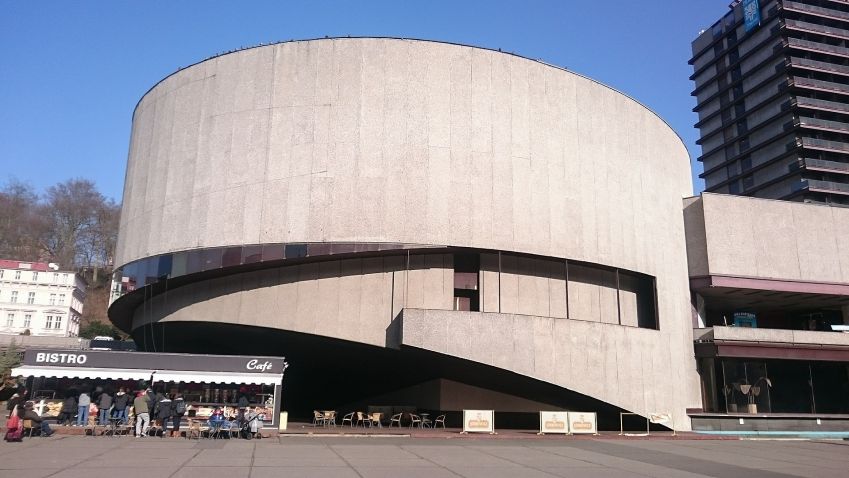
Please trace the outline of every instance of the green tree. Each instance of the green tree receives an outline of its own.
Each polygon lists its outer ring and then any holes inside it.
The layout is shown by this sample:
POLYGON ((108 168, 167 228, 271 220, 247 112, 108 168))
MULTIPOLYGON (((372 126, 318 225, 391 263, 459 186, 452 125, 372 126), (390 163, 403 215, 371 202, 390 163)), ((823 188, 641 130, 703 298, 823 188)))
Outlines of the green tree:
POLYGON ((88 339, 92 339, 97 336, 109 336, 117 339, 121 339, 122 335, 120 331, 116 328, 113 325, 98 321, 93 321, 84 326, 80 331, 79 336, 88 339))
POLYGON ((13 339, 8 346, 0 352, 0 377, 4 377, 8 376, 12 368, 20 364, 21 358, 21 351, 16 342, 13 339))

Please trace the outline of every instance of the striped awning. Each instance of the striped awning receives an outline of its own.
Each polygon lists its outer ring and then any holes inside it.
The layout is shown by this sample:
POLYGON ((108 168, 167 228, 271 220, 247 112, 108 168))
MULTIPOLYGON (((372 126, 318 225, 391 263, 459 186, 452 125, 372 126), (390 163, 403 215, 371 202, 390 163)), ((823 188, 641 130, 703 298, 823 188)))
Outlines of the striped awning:
POLYGON ((281 385, 283 374, 258 373, 208 372, 198 371, 156 370, 92 368, 80 367, 25 366, 12 368, 11 376, 18 376, 98 379, 125 380, 149 380, 152 374, 154 383, 161 382, 250 384, 281 385))

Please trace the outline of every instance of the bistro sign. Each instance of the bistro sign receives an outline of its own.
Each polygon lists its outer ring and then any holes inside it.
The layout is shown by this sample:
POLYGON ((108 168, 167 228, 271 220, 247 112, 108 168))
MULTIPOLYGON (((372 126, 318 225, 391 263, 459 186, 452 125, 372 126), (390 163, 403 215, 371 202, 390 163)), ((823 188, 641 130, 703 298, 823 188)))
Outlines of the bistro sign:
POLYGON ((30 349, 25 352, 23 365, 77 367, 111 368, 149 370, 172 370, 272 374, 283 374, 288 366, 283 357, 231 356, 162 353, 80 350, 47 350, 30 349))
POLYGON ((87 354, 59 353, 45 353, 41 352, 36 354, 35 363, 66 364, 85 364, 87 361, 87 354))

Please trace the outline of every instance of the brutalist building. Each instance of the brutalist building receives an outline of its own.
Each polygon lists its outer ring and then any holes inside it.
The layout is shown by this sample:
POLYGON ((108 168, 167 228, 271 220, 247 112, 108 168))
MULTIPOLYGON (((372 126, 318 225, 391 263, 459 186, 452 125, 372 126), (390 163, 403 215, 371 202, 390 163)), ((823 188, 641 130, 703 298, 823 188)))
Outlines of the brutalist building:
POLYGON ((697 159, 703 163, 706 191, 769 198, 843 205, 849 204, 849 43, 849 3, 831 0, 747 0, 734 2, 726 15, 699 36, 692 44, 696 107, 702 155, 697 159))

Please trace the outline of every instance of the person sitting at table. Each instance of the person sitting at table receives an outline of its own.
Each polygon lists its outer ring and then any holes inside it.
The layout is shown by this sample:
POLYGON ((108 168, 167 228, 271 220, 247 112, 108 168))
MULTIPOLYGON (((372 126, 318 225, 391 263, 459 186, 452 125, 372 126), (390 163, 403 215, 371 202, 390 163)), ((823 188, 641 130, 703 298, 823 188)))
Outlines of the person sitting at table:
POLYGON ((24 407, 24 412, 21 418, 25 420, 29 420, 38 425, 41 435, 45 437, 51 436, 54 432, 45 419, 40 416, 35 412, 33 402, 27 401, 24 407))
POLYGON ((210 425, 214 425, 218 427, 225 421, 225 417, 223 411, 220 407, 216 407, 211 415, 209 419, 210 425))
POLYGON ((212 413, 209 418, 208 425, 210 429, 210 433, 215 434, 221 429, 225 422, 225 417, 223 411, 220 407, 216 407, 212 413))

